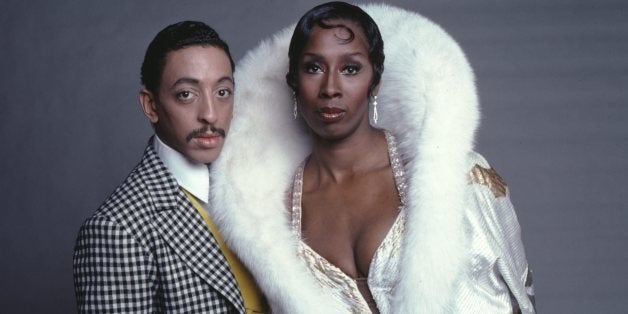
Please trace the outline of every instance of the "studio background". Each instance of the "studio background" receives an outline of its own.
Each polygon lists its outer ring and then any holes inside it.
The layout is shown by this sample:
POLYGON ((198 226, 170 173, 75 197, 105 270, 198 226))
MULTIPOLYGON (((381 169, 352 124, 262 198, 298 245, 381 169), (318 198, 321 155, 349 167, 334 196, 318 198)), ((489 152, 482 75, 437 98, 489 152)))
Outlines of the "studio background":
MULTIPOLYGON (((508 183, 522 228, 528 259, 534 271, 538 310, 542 313, 617 313, 626 311, 628 286, 628 71, 628 2, 616 0, 491 1, 391 0, 387 3, 421 13, 446 29, 461 45, 475 71, 483 116, 476 146, 508 183)), ((152 129, 138 106, 139 69, 147 45, 162 27, 184 19, 206 21, 228 41, 236 62, 258 42, 290 24, 319 1, 26 1, 4 0, 0 6, 0 209, 0 311, 4 313, 71 313, 76 311, 72 275, 72 252, 77 229, 126 176, 140 158, 152 129)))

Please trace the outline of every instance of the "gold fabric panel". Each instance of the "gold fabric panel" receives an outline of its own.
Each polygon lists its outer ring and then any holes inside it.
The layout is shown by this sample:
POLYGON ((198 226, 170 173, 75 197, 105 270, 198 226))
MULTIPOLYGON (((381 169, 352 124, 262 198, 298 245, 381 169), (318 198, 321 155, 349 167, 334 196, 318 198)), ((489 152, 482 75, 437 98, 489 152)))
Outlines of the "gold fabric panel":
POLYGON ((491 190, 495 197, 502 197, 506 196, 507 187, 506 183, 498 174, 493 168, 484 168, 476 164, 470 172, 469 174, 471 182, 487 186, 491 190))

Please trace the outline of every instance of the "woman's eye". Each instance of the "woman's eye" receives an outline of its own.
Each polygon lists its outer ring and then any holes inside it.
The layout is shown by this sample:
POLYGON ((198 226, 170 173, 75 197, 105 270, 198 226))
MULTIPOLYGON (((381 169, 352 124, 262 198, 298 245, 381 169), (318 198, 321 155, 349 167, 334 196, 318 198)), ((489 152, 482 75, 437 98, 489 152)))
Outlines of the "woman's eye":
POLYGON ((305 65, 305 69, 307 73, 317 73, 322 72, 321 66, 315 63, 310 63, 305 65))
POLYGON ((343 74, 353 75, 357 74, 360 70, 360 67, 355 65, 347 65, 342 71, 343 74))

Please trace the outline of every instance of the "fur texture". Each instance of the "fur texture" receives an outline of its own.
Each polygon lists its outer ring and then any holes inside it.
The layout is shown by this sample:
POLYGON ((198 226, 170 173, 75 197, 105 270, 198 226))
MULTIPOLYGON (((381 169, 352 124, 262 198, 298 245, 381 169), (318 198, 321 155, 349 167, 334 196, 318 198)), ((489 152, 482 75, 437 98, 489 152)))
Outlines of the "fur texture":
MULTIPOLYGON (((467 280, 463 263, 466 257, 463 221, 464 195, 467 184, 467 154, 472 151, 474 134, 479 120, 479 111, 472 70, 459 46, 439 26, 417 14, 386 5, 368 5, 363 7, 377 22, 384 39, 386 62, 378 97, 380 120, 378 126, 392 131, 398 139, 402 158, 407 165, 409 184, 407 233, 403 243, 402 272, 404 279, 394 292, 396 299, 394 313, 432 313, 449 312, 458 282, 467 280)), ((337 304, 320 288, 296 254, 297 238, 291 233, 286 205, 287 192, 297 165, 309 154, 309 136, 302 120, 292 120, 292 94, 284 79, 288 68, 287 49, 293 27, 289 27, 249 52, 239 64, 236 71, 237 90, 233 124, 221 157, 211 166, 213 217, 228 245, 235 251, 257 279, 275 312, 286 313, 337 313, 337 304)))

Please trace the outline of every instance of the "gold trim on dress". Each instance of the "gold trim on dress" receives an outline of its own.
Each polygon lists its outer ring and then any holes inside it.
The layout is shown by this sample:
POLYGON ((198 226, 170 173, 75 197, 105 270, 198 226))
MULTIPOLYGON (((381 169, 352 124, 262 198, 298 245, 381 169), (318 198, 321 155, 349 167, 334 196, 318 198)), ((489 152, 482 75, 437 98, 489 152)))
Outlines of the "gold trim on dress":
POLYGON ((471 182, 487 186, 491 190, 495 197, 502 197, 506 196, 507 186, 506 182, 503 180, 493 168, 484 168, 477 164, 472 168, 469 174, 471 182))
MULTIPOLYGON (((329 291, 335 298, 343 303, 351 314, 370 314, 369 302, 375 302, 375 295, 383 290, 392 291, 394 287, 370 270, 377 269, 381 272, 385 269, 391 268, 398 269, 394 261, 399 261, 400 248, 405 227, 406 216, 405 209, 407 194, 407 186, 403 164, 399 157, 396 140, 393 135, 385 131, 388 148, 388 152, 395 183, 400 200, 399 212, 392 226, 375 251, 372 258, 368 276, 364 278, 351 278, 339 268, 325 259, 315 251, 303 240, 301 227, 302 219, 303 173, 305 161, 300 164, 295 174, 292 188, 291 219, 293 231, 299 240, 298 253, 308 266, 310 271, 320 286, 329 291), (371 289, 372 299, 368 300, 362 295, 358 286, 358 280, 365 280, 370 289, 377 288, 377 292, 371 289)), ((388 276, 396 277, 389 271, 388 276)))

